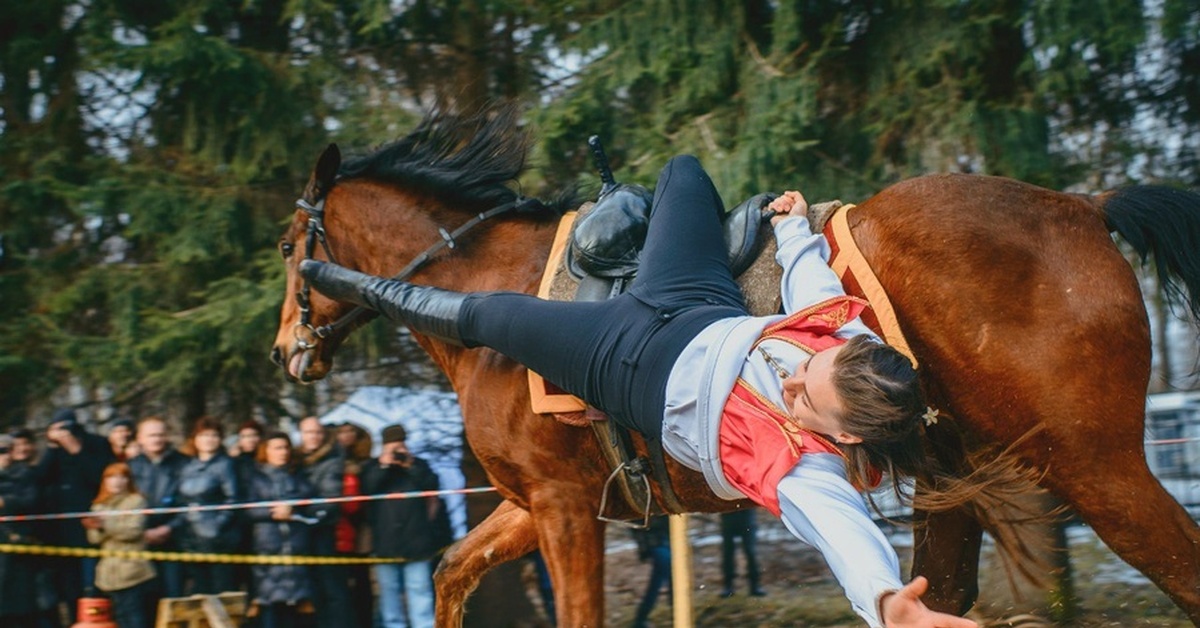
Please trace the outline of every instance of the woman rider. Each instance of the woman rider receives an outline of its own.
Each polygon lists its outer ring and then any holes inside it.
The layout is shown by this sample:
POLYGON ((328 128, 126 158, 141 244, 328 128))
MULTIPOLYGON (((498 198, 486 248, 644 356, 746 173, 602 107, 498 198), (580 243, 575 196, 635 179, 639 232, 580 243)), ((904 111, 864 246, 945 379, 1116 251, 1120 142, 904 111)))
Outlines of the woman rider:
POLYGON ((749 498, 779 515, 792 533, 821 551, 858 614, 872 626, 976 626, 972 621, 931 611, 918 599, 928 586, 923 576, 902 587, 897 556, 868 514, 858 490, 877 484, 881 470, 896 480, 926 472, 919 427, 925 407, 915 371, 905 356, 881 342, 857 318, 865 303, 847 296, 826 262, 830 250, 823 236, 809 232, 806 202, 798 192, 789 192, 772 202, 786 316, 751 317, 728 267, 720 221, 724 207, 710 179, 693 156, 679 156, 667 163, 659 177, 638 273, 628 292, 606 302, 553 302, 518 293, 497 292, 465 294, 366 275, 314 260, 302 261, 299 271, 316 289, 332 298, 367 306, 426 335, 467 347, 487 346, 519 362, 648 438, 661 438, 665 451, 685 466, 703 472, 712 490, 725 499, 749 498))

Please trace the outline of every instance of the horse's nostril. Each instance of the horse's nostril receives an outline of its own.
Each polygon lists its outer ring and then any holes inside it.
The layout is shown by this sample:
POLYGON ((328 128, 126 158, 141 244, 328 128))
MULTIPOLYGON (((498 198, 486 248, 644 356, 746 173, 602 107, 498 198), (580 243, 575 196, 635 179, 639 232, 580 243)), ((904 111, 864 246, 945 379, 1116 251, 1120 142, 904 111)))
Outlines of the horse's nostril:
POLYGON ((283 366, 283 357, 282 350, 277 346, 272 349, 271 355, 271 359, 276 365, 283 366))

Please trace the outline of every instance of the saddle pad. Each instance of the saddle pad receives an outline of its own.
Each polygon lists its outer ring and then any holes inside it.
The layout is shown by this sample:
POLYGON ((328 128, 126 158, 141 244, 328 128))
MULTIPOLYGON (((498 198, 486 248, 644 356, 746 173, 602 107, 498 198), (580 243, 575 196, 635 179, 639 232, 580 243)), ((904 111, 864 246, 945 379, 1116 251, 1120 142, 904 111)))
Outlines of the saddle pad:
MULTIPOLYGON (((574 223, 580 212, 585 212, 591 207, 591 203, 586 203, 577 211, 567 211, 560 220, 538 291, 538 297, 550 300, 573 300, 574 288, 578 286, 566 269, 563 258, 574 223)), ((586 408, 586 403, 545 380, 532 370, 527 370, 532 409, 535 413, 550 414, 566 414, 583 412, 586 408)))
MULTIPOLYGON (((847 222, 848 211, 855 205, 843 205, 828 219, 824 231, 832 250, 830 265, 840 278, 848 294, 866 299, 872 305, 861 314, 865 324, 916 364, 887 296, 854 241, 847 222)), ((782 305, 779 289, 783 271, 775 261, 776 245, 771 226, 764 222, 763 248, 756 261, 737 280, 745 296, 751 315, 764 316, 779 313, 782 305)), ((538 297, 550 300, 573 300, 578 284, 566 269, 563 258, 575 220, 591 208, 592 203, 586 203, 577 211, 567 212, 560 221, 539 287, 538 297)), ((531 370, 527 372, 534 413, 565 414, 583 412, 587 406, 583 401, 560 389, 531 370)))

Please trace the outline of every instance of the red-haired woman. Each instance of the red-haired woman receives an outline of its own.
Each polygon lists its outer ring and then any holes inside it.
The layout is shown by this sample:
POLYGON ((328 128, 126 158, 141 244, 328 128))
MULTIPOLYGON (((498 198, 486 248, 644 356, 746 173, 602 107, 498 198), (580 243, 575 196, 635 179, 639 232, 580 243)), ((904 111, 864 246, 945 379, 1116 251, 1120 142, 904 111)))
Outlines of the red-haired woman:
MULTIPOLYGON (((181 470, 175 500, 179 505, 194 506, 234 505, 240 498, 237 475, 232 459, 226 454, 222 445, 223 430, 219 421, 210 417, 200 417, 194 424, 187 441, 180 450, 192 457, 181 470)), ((238 548, 239 534, 235 510, 189 510, 184 516, 180 546, 185 551, 209 553, 232 553, 238 548)), ((186 573, 192 578, 192 594, 213 594, 234 590, 234 566, 227 563, 187 563, 186 573)))
MULTIPOLYGON (((122 628, 150 628, 150 594, 156 571, 147 559, 104 557, 98 561, 94 586, 111 596, 116 623, 122 628)), ((128 514, 114 514, 85 518, 82 522, 87 531, 88 540, 105 550, 124 551, 138 551, 146 549, 143 537, 145 518, 143 514, 132 512, 128 514)), ((127 463, 119 462, 107 465, 102 475, 100 488, 92 506, 93 511, 138 511, 147 507, 146 499, 136 489, 131 471, 127 463)))

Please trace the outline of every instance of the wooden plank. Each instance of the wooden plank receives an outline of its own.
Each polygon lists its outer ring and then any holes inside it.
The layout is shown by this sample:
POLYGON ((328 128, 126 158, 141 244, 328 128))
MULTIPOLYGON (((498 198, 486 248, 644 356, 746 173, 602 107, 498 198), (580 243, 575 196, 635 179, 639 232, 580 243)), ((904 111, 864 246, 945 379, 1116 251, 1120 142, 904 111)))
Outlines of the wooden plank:
POLYGON ((219 602, 215 596, 205 596, 202 605, 205 617, 210 628, 237 628, 237 623, 236 625, 223 605, 219 602))

